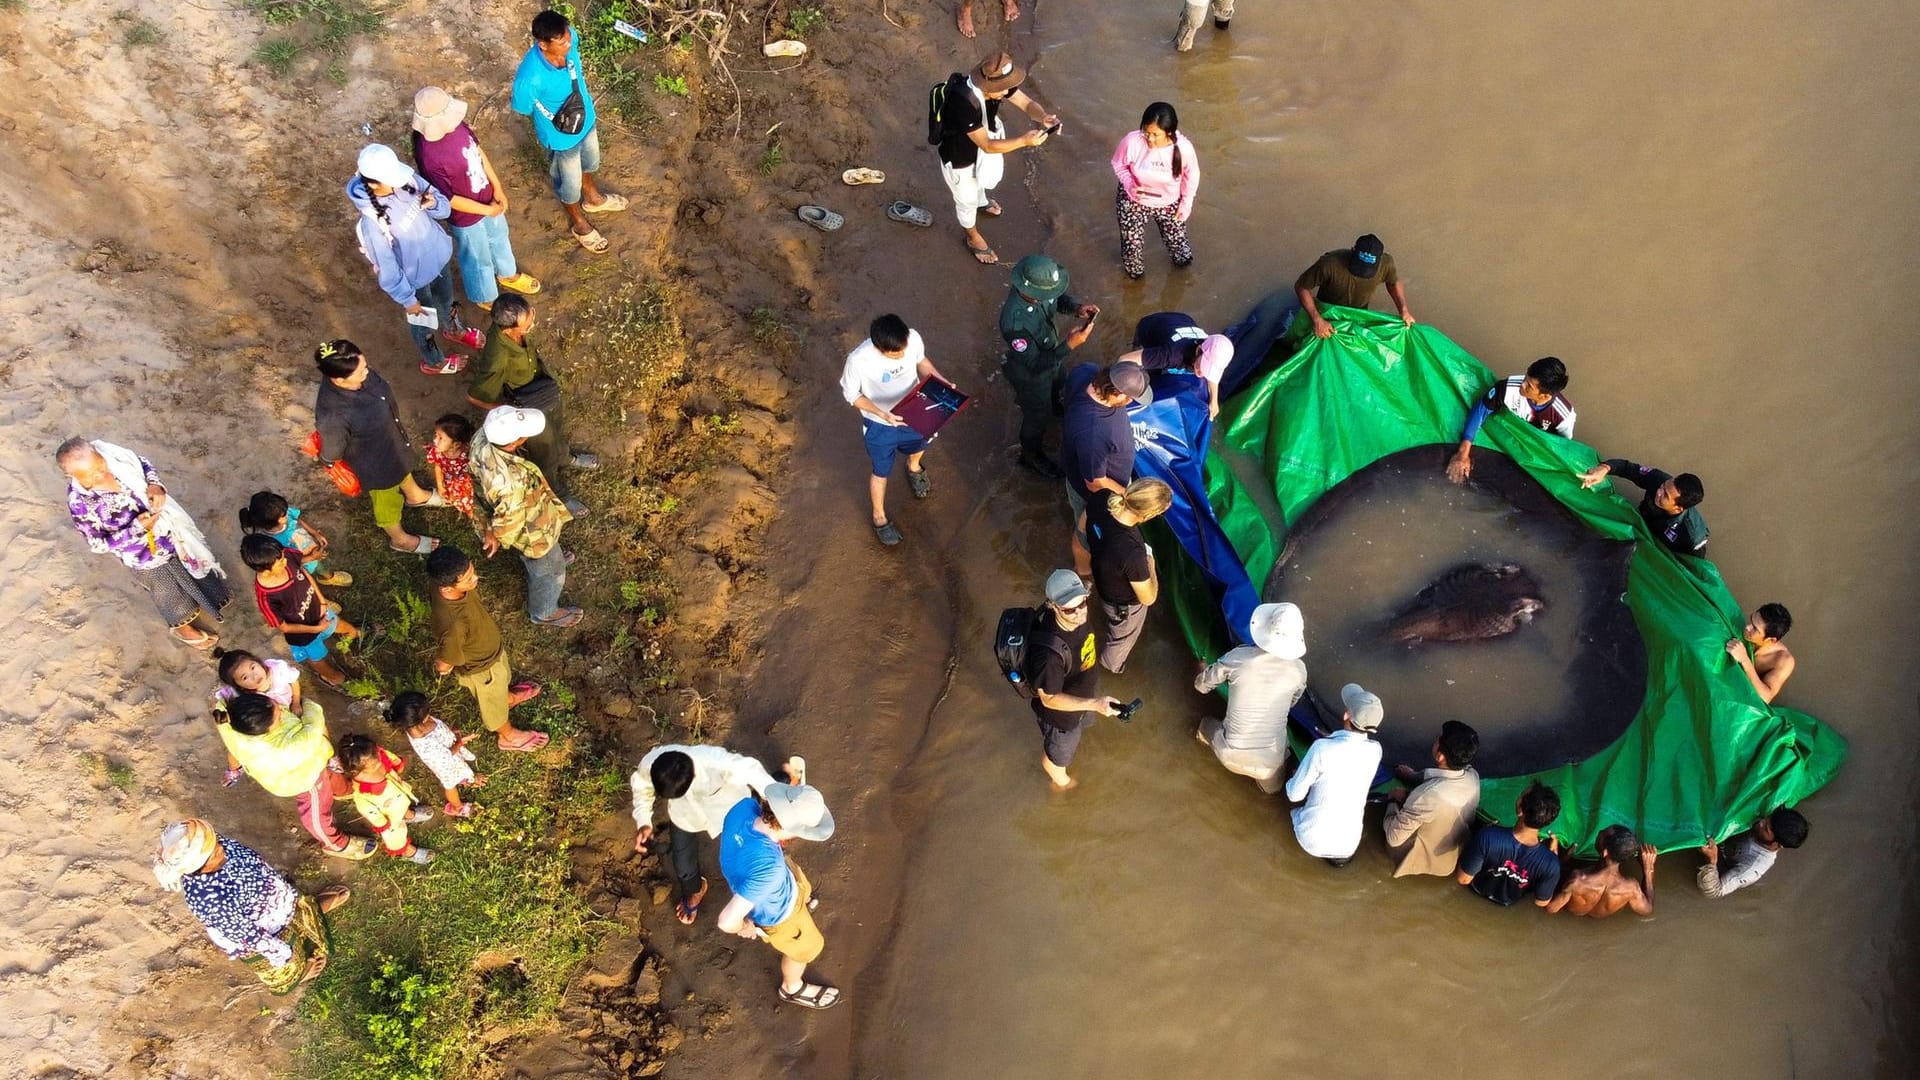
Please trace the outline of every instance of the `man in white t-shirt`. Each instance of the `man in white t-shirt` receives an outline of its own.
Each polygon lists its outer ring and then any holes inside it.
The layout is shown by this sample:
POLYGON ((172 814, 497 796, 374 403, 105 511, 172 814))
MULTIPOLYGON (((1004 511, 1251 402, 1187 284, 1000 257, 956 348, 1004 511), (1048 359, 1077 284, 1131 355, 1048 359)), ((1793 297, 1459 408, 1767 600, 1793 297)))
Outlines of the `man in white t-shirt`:
POLYGON ((1304 851, 1337 867, 1345 866, 1358 848, 1362 835, 1366 797, 1374 785, 1383 747, 1370 737, 1382 723, 1384 712, 1380 698, 1356 684, 1346 684, 1341 693, 1346 710, 1341 730, 1312 743, 1284 789, 1289 800, 1300 804, 1291 811, 1297 840, 1304 851))
POLYGON ((926 377, 950 383, 926 356, 922 337, 895 314, 885 314, 872 321, 868 338, 847 356, 841 379, 842 396, 861 413, 864 442, 873 467, 869 485, 874 532, 882 544, 892 546, 901 542, 902 534, 885 513, 885 489, 896 455, 907 455, 908 483, 914 498, 927 498, 931 492, 930 480, 921 465, 928 440, 892 412, 926 377))

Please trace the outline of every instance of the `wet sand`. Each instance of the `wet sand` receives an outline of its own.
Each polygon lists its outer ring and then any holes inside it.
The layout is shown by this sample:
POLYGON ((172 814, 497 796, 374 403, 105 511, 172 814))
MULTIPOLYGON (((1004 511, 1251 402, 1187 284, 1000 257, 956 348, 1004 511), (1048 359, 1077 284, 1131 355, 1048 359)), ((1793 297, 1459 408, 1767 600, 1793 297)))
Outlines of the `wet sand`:
MULTIPOLYGON (((1364 17, 1333 3, 1244 8, 1226 37, 1205 28, 1189 57, 1169 52, 1172 12, 1048 0, 1010 35, 1035 68, 1031 90, 1066 117, 1069 135, 1011 169, 1007 218, 986 230, 1007 259, 1042 241, 1074 271, 1076 292, 1108 308, 1088 359, 1114 354, 1138 315, 1171 307, 1223 326, 1324 251, 1377 231, 1408 278, 1414 310, 1503 372, 1550 352, 1569 362, 1583 442, 1706 478, 1714 559, 1743 603, 1787 602, 1800 669, 1783 700, 1833 722, 1854 747, 1839 780, 1805 805, 1814 838, 1750 893, 1708 904, 1692 890, 1693 855, 1662 861, 1656 918, 1590 923, 1492 907, 1437 879, 1393 882, 1377 847, 1337 873, 1297 851, 1281 804, 1221 770, 1190 734, 1211 703, 1186 688, 1194 664, 1162 611, 1114 693, 1149 702, 1134 725, 1099 724, 1084 740, 1073 794, 1047 792, 1030 717, 995 672, 987 646, 994 618, 1068 557, 1058 488, 1007 471, 1015 421, 1003 386, 930 454, 935 500, 898 508, 908 545, 883 554, 866 533, 856 426, 830 382, 871 314, 897 309, 925 333, 933 356, 972 391, 993 372, 1003 275, 966 265, 911 111, 879 122, 875 157, 940 218, 940 228, 867 250, 839 287, 848 332, 821 344, 774 563, 794 603, 771 624, 759 707, 772 730, 839 730, 839 747, 810 757, 836 774, 840 838, 797 854, 826 892, 824 975, 850 989, 849 1005, 817 1019, 749 1006, 725 1056, 751 1076, 1368 1075, 1416 1059, 1426 1075, 1519 1075, 1539 1068, 1523 1044, 1598 1055, 1567 1067, 1574 1075, 1906 1076, 1913 1060, 1914 814, 1916 680, 1905 654, 1916 625, 1909 514, 1915 496, 1913 259, 1920 147, 1905 119, 1920 102, 1920 19, 1901 8, 1816 12, 1780 5, 1543 14, 1527 6, 1412 5, 1364 17), (1174 100, 1208 170, 1195 220, 1196 270, 1171 277, 1154 239, 1145 283, 1122 284, 1105 157, 1148 99, 1174 100), (1028 166, 1038 206, 1010 199, 1028 166)), ((985 49, 953 37, 953 61, 897 74, 916 88, 985 49)), ((673 1071, 694 1076, 706 1051, 697 1048, 673 1071)), ((952 34, 934 12, 918 33, 952 34)))

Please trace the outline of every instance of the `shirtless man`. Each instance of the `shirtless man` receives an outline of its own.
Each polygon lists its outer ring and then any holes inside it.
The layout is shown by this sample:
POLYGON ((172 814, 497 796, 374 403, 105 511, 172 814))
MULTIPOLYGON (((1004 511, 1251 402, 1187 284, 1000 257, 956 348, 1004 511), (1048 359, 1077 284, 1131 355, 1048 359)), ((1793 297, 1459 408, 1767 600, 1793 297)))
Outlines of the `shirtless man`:
POLYGON ((1603 860, 1598 867, 1573 872, 1547 907, 1547 913, 1565 912, 1578 916, 1605 918, 1629 907, 1636 915, 1649 916, 1654 910, 1653 892, 1656 851, 1652 848, 1643 848, 1635 834, 1628 827, 1615 825, 1602 830, 1596 842, 1603 860), (1644 869, 1644 882, 1627 877, 1621 870, 1621 864, 1638 855, 1644 869))
POLYGON ((1778 603, 1767 603, 1753 612, 1745 624, 1742 638, 1730 639, 1726 644, 1726 650, 1732 660, 1741 667, 1764 703, 1771 703, 1779 693, 1795 668, 1795 658, 1781 641, 1793 624, 1788 609, 1778 603))

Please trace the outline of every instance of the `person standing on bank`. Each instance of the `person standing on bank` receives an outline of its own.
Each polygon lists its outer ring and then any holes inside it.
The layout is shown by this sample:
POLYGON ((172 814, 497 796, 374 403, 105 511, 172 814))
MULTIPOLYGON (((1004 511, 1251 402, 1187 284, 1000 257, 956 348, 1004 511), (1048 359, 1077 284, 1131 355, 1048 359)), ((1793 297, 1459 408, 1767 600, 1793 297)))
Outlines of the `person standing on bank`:
POLYGON ((1306 650, 1303 617, 1298 607, 1290 602, 1258 605, 1249 619, 1249 636, 1254 644, 1234 647, 1200 672, 1194 682, 1195 692, 1210 693, 1224 683, 1231 685, 1225 719, 1207 718, 1196 729, 1196 738, 1211 749, 1227 771, 1254 779, 1263 792, 1270 795, 1281 791, 1289 712, 1306 690, 1308 675, 1303 659, 1306 650))
POLYGON ((1314 334, 1321 338, 1331 337, 1333 329, 1320 312, 1319 305, 1324 303, 1366 309, 1378 287, 1384 283, 1404 324, 1411 327, 1416 321, 1408 306, 1404 287, 1398 277, 1394 261, 1377 236, 1366 234, 1357 239, 1352 248, 1326 252, 1296 279, 1295 292, 1302 308, 1310 318, 1314 334))
POLYGON ((1098 526, 1090 529, 1092 578, 1101 603, 1104 628, 1099 661, 1109 672, 1121 673, 1143 630, 1148 608, 1156 602, 1160 587, 1152 549, 1141 537, 1138 526, 1165 513, 1172 503, 1171 487, 1157 478, 1134 479, 1122 494, 1107 495, 1107 514, 1098 526))
POLYGON ((573 498, 565 475, 566 467, 593 470, 600 465, 597 455, 571 447, 567 432, 563 396, 559 384, 545 364, 531 335, 536 318, 531 305, 523 296, 507 295, 498 300, 491 313, 491 325, 467 395, 470 403, 488 413, 502 404, 539 411, 545 419, 543 431, 528 440, 523 455, 533 461, 571 514, 576 518, 586 516, 587 506, 573 498))
POLYGON ((409 332, 421 356, 421 372, 431 375, 455 375, 465 367, 464 356, 444 356, 435 338, 436 328, 449 340, 477 348, 477 333, 457 332, 453 325, 452 241, 439 222, 450 217, 450 204, 446 196, 399 159, 388 146, 373 143, 360 151, 356 175, 346 185, 346 195, 360 213, 356 228, 360 250, 371 265, 382 291, 403 308, 409 332))
POLYGON ((596 177, 601 157, 594 100, 587 87, 576 34, 565 15, 549 10, 538 13, 530 24, 533 44, 521 62, 512 84, 510 106, 514 112, 530 117, 537 142, 547 153, 550 181, 569 218, 573 238, 590 253, 605 253, 609 243, 584 215, 624 211, 630 205, 624 196, 599 191, 596 177))
POLYGON ((429 584, 430 630, 435 643, 434 670, 439 676, 451 675, 474 696, 483 727, 496 735, 500 750, 530 752, 546 746, 550 739, 545 733, 515 728, 510 719, 510 709, 538 696, 541 688, 531 680, 515 682, 497 624, 475 593, 480 581, 471 559, 456 547, 445 546, 426 558, 425 569, 429 584))
POLYGON ((511 246, 506 215, 508 199, 489 159, 465 121, 468 105, 438 86, 430 86, 419 90, 414 98, 412 152, 419 171, 435 188, 447 193, 455 251, 466 297, 482 310, 489 310, 503 288, 531 295, 540 292, 540 281, 519 271, 511 246))
POLYGON ((1121 236, 1123 269, 1130 279, 1138 280, 1146 274, 1142 252, 1147 224, 1155 223, 1176 269, 1191 265, 1193 254, 1186 227, 1201 178, 1194 145, 1178 130, 1177 110, 1167 102, 1155 101, 1144 110, 1138 129, 1127 134, 1118 144, 1110 163, 1118 182, 1116 208, 1121 236))
POLYGON ((1356 684, 1346 684, 1341 694, 1345 710, 1341 729, 1312 743, 1285 787, 1288 800, 1298 804, 1291 812, 1296 838, 1303 850, 1335 867, 1347 866, 1362 839, 1366 798, 1374 782, 1383 750, 1371 737, 1383 721, 1384 711, 1380 698, 1356 684))
POLYGON ((636 827, 634 850, 643 855, 655 834, 654 817, 656 797, 667 800, 668 842, 676 897, 675 916, 684 926, 694 924, 709 886, 700 872, 700 834, 719 839, 727 812, 741 801, 761 794, 775 781, 759 761, 715 745, 662 745, 646 753, 631 776, 632 814, 636 827))
POLYGON ((1075 755, 1089 710, 1103 716, 1116 716, 1120 701, 1098 694, 1097 650, 1094 629, 1089 618, 1089 591, 1079 575, 1068 569, 1056 569, 1045 582, 1046 614, 1036 625, 1027 649, 1028 682, 1035 693, 1031 703, 1043 741, 1042 768, 1055 788, 1064 792, 1077 784, 1066 772, 1075 755))
POLYGON ((1059 403, 1066 355, 1087 342, 1100 310, 1097 305, 1082 303, 1068 293, 1069 277, 1067 269, 1045 255, 1029 255, 1016 263, 1011 273, 1011 288, 1000 312, 999 327, 1008 349, 1001 365, 1021 409, 1020 464, 1046 479, 1059 480, 1065 475, 1044 450, 1044 436, 1059 403), (1081 318, 1081 324, 1062 337, 1054 318, 1063 313, 1081 318))
POLYGON ((780 954, 779 999, 809 1009, 827 1009, 838 1003, 842 995, 837 988, 805 982, 806 969, 824 950, 824 939, 812 916, 814 901, 812 885, 783 848, 794 839, 822 842, 833 836, 835 824, 819 790, 805 784, 803 776, 792 776, 792 783, 769 783, 760 794, 739 800, 723 818, 718 855, 722 875, 734 895, 716 917, 719 930, 751 940, 764 940, 780 954))
POLYGON ((202 618, 217 625, 222 610, 231 599, 224 573, 190 516, 173 499, 146 458, 112 443, 75 437, 63 441, 55 452, 56 462, 69 479, 66 504, 73 524, 92 552, 117 556, 151 597, 174 639, 200 650, 212 650, 218 641, 217 631, 194 625, 202 618))
POLYGON ((847 355, 840 381, 843 398, 861 414, 864 443, 872 465, 869 487, 872 526, 882 545, 894 546, 903 540, 899 529, 889 520, 885 506, 886 487, 896 456, 906 455, 908 487, 917 500, 931 496, 931 484, 922 463, 928 440, 892 412, 923 379, 934 378, 952 385, 927 357, 921 335, 896 314, 885 314, 871 321, 868 338, 847 355))
POLYGON ((438 548, 438 539, 410 533, 402 525, 403 508, 430 504, 433 495, 419 486, 411 474, 413 449, 401 423, 390 385, 372 369, 357 345, 347 339, 338 339, 320 344, 314 358, 322 377, 314 407, 315 426, 320 438, 319 458, 323 463, 344 460, 358 478, 371 504, 375 523, 387 534, 392 550, 424 555, 438 548))
POLYGON ((470 468, 476 491, 475 518, 486 554, 491 557, 504 547, 519 553, 527 574, 527 611, 530 621, 543 627, 566 628, 579 624, 583 616, 581 607, 561 605, 568 566, 574 557, 560 545, 562 529, 572 517, 533 462, 518 452, 545 427, 544 417, 538 410, 503 405, 490 411, 471 444, 470 468))
POLYGON ((1027 74, 1005 51, 985 59, 970 75, 954 72, 939 93, 937 144, 943 178, 954 199, 957 219, 965 233, 968 250, 983 264, 994 265, 1000 261, 977 227, 977 214, 999 217, 1003 208, 989 194, 1004 176, 1004 153, 1044 144, 1049 134, 1059 132, 1059 119, 1019 89, 1027 74), (1011 103, 1040 126, 1017 138, 1008 139, 1000 115, 1002 103, 1011 103))

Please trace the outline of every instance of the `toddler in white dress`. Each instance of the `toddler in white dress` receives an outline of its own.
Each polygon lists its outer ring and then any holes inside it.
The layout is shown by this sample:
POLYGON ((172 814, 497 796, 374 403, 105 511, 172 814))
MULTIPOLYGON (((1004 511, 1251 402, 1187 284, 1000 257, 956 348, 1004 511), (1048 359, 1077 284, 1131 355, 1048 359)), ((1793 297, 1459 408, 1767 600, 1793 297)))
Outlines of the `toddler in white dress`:
POLYGON ((397 694, 388 709, 388 719, 392 726, 405 733, 417 759, 436 777, 442 786, 445 798, 444 812, 450 817, 470 817, 477 806, 463 801, 459 789, 462 785, 483 786, 487 777, 475 774, 470 764, 477 759, 467 745, 473 736, 461 736, 442 720, 432 714, 427 696, 417 690, 397 694))

